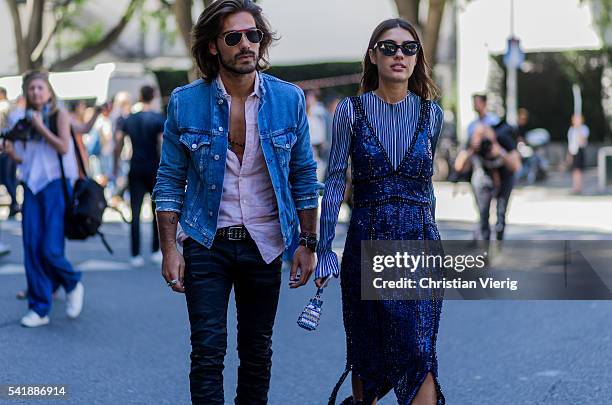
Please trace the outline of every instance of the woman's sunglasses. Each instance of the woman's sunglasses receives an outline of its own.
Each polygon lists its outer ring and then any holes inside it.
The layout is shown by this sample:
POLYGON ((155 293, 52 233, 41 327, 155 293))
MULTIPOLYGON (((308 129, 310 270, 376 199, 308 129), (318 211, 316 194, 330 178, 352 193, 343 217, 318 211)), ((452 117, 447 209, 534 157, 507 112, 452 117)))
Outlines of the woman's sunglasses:
POLYGON ((414 56, 418 51, 421 44, 417 41, 406 41, 399 45, 392 41, 387 40, 377 42, 374 48, 379 50, 383 55, 388 56, 395 56, 399 47, 405 56, 414 56))
POLYGON ((224 41, 227 46, 232 47, 237 46, 242 40, 243 34, 247 36, 248 41, 255 44, 260 42, 264 39, 264 34, 261 30, 257 29, 246 29, 244 30, 230 31, 224 34, 222 33, 224 41))

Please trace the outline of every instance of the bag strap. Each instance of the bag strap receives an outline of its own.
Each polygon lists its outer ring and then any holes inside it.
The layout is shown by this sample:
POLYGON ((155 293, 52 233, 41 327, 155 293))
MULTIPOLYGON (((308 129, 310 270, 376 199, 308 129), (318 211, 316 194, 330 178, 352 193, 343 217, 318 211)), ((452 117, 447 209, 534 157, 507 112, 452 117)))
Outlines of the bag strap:
POLYGON ((79 167, 82 171, 85 177, 89 177, 85 167, 83 158, 80 151, 72 125, 70 125, 70 134, 73 142, 75 153, 78 163, 79 167))
MULTIPOLYGON (((85 167, 83 158, 80 151, 72 125, 70 125, 70 134, 74 148, 75 153, 78 164, 85 177, 89 177, 85 167)), ((53 133, 57 135, 57 113, 56 113, 49 117, 49 128, 53 133)), ((63 170, 63 165, 61 162, 59 166, 62 166, 62 173, 65 177, 63 170)), ((58 151, 58 155, 61 159, 61 153, 60 155, 58 151)))
MULTIPOLYGON (((71 200, 69 196, 67 187, 66 180, 65 172, 63 162, 63 155, 57 152, 60 168, 62 179, 62 187, 65 200, 65 210, 66 212, 71 204, 71 200)), ((52 133, 57 134, 57 113, 55 113, 49 117, 49 128, 52 133)))
POLYGON ((334 387, 332 392, 328 401, 328 405, 335 405, 338 393, 340 389, 346 378, 351 370, 351 367, 347 364, 345 369, 334 387))
MULTIPOLYGON (((58 151, 58 156, 61 174, 62 176, 62 184, 63 192, 66 203, 65 211, 68 211, 71 200, 68 193, 67 185, 63 163, 63 157, 58 151)), ((88 176, 81 153, 80 152, 72 126, 70 126, 70 133, 77 158, 78 164, 84 175, 87 179, 88 176)), ((57 113, 56 113, 49 117, 49 128, 55 135, 57 132, 57 113)), ((100 237, 103 244, 110 254, 114 254, 103 233, 98 230, 96 233, 100 237)), ((122 214, 122 218, 125 220, 122 214)))
POLYGON ((104 234, 98 230, 96 233, 100 238, 103 244, 107 250, 111 255, 115 253, 114 252, 110 245, 108 243, 106 239, 104 234))

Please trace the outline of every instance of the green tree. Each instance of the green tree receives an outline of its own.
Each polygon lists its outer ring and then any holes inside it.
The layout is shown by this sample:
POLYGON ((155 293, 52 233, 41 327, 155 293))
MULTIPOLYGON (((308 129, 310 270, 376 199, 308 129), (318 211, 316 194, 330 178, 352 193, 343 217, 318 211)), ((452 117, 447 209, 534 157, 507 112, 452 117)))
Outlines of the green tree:
POLYGON ((76 22, 87 0, 31 0, 28 16, 22 0, 6 0, 11 13, 19 71, 21 73, 29 69, 48 67, 52 70, 68 69, 96 55, 110 46, 117 40, 134 14, 135 10, 142 5, 143 0, 131 0, 121 17, 114 27, 104 32, 99 24, 93 24, 87 28, 79 27, 76 22), (44 60, 45 52, 53 39, 57 40, 62 29, 78 32, 82 39, 75 50, 64 58, 49 63, 44 60), (51 26, 45 26, 45 14, 51 9, 54 18, 51 26))
POLYGON ((590 3, 593 16, 593 22, 602 40, 604 48, 612 48, 612 3, 608 0, 581 0, 582 3, 586 2, 590 3))
POLYGON ((424 51, 431 65, 435 65, 436 59, 436 54, 440 29, 446 0, 429 0, 428 11, 424 23, 419 17, 420 0, 395 0, 399 15, 413 24, 417 29, 422 37, 424 51))

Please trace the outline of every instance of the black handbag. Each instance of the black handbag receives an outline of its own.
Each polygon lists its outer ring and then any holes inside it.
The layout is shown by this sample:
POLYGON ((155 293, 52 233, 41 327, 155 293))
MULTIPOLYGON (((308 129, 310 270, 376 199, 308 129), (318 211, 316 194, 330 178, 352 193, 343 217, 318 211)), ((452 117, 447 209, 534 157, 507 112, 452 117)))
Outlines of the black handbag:
MULTIPOLYGON (((103 244, 109 253, 113 254, 113 250, 107 242, 104 235, 99 229, 101 225, 104 212, 108 205, 104 193, 104 188, 93 179, 88 176, 84 164, 73 130, 71 129, 71 136, 79 166, 85 177, 77 180, 74 186, 72 198, 69 196, 63 164, 62 155, 58 153, 59 162, 62 176, 62 183, 66 205, 64 225, 64 230, 66 238, 70 240, 84 240, 92 236, 99 235, 103 244)), ((56 120, 57 114, 50 118, 50 128, 55 134, 57 129, 56 120)))

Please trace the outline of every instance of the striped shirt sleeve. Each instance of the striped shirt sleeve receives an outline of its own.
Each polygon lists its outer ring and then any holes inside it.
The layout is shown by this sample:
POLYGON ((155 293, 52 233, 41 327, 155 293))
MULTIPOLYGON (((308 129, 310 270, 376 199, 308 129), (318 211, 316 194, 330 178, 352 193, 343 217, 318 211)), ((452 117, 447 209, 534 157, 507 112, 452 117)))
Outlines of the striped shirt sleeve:
MULTIPOLYGON (((432 161, 435 157, 436 147, 442 131, 443 123, 443 111, 438 103, 433 102, 431 103, 430 122, 430 128, 432 151, 432 161)), ((430 178, 429 183, 429 188, 431 205, 430 206, 433 219, 435 220, 435 215, 436 201, 433 184, 433 182, 430 178)))
POLYGON ((337 277, 340 272, 338 258, 332 249, 332 243, 335 236, 335 228, 337 223, 340 207, 344 197, 346 176, 348 164, 352 134, 352 126, 353 116, 352 105, 348 97, 338 104, 334 117, 332 131, 332 141, 329 161, 328 176, 325 182, 325 187, 321 207, 320 230, 320 241, 317 248, 318 263, 315 271, 316 279, 332 275, 337 277))

